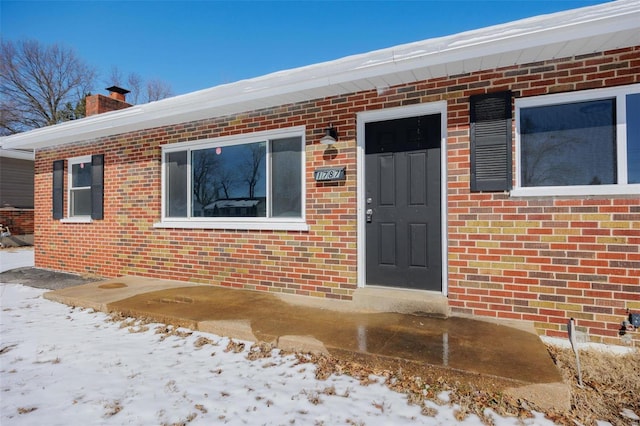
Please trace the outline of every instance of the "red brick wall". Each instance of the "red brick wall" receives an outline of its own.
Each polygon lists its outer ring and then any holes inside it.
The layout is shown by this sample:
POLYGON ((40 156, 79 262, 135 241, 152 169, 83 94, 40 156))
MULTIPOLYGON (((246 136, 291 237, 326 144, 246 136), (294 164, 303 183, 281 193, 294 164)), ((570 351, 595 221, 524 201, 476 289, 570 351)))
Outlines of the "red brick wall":
POLYGON ((110 276, 128 274, 211 283, 227 286, 349 300, 356 287, 356 113, 363 111, 444 100, 448 101, 449 300, 454 313, 533 321, 541 334, 564 335, 563 327, 569 317, 577 318, 579 327, 595 340, 614 340, 627 308, 640 312, 640 196, 513 199, 502 193, 473 194, 469 192, 469 95, 509 89, 518 97, 640 82, 640 47, 448 77, 390 88, 383 93, 368 91, 241 114, 104 138, 91 144, 76 144, 36 153, 36 262, 39 267, 110 276), (161 219, 160 145, 293 126, 306 125, 306 213, 310 231, 240 231, 157 229, 152 226, 161 219), (99 153, 105 153, 105 219, 88 224, 69 224, 51 220, 51 173, 53 160, 99 153), (313 178, 314 168, 339 165, 347 168, 347 180, 339 183, 316 183, 313 178), (328 123, 333 123, 340 133, 335 159, 318 142, 328 123))
MULTIPOLYGON (((38 152, 36 163, 36 220, 41 225, 36 233, 36 262, 39 267, 110 276, 130 274, 213 283, 233 287, 349 299, 356 286, 355 278, 356 264, 355 167, 351 167, 344 182, 334 183, 315 183, 312 169, 306 171, 307 189, 307 222, 312 228, 310 232, 155 229, 152 225, 160 220, 161 206, 161 144, 300 125, 311 111, 317 108, 315 102, 304 105, 271 109, 257 113, 204 121, 145 131, 104 139, 99 146, 91 144, 70 145, 60 149, 38 152), (105 219, 88 224, 64 223, 51 219, 52 164, 54 160, 97 153, 105 154, 105 219)), ((338 152, 336 158, 325 155, 325 145, 317 144, 328 118, 318 117, 307 122, 306 160, 310 167, 338 164, 355 164, 355 149, 353 141, 344 140, 335 145, 338 152)), ((338 124, 338 115, 332 115, 332 123, 338 124)))
MULTIPOLYGON (((467 96, 487 90, 513 90, 515 97, 520 97, 637 83, 640 83, 640 47, 601 54, 594 54, 572 59, 562 59, 472 74, 444 82, 447 87, 455 87, 463 93, 449 109, 448 198, 449 218, 449 299, 453 312, 500 318, 533 321, 538 331, 549 336, 566 336, 566 323, 571 316, 577 320, 578 329, 588 333, 592 341, 618 342, 618 331, 628 309, 640 313, 640 194, 629 196, 511 198, 504 193, 481 194, 469 192, 469 108, 467 96)), ((632 336, 640 342, 640 333, 635 332, 632 336)))
POLYGON ((127 103, 123 100, 121 100, 99 94, 87 96, 86 101, 85 111, 87 117, 94 115, 103 113, 127 108, 133 106, 127 103))
POLYGON ((0 223, 4 226, 8 226, 13 235, 30 235, 34 233, 34 209, 0 208, 0 223))

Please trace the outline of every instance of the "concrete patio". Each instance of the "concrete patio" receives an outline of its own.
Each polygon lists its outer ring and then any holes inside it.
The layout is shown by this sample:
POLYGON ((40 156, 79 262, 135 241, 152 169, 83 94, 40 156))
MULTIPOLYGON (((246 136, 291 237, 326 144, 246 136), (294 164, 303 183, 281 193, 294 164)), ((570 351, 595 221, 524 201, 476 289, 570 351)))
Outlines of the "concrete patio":
POLYGON ((465 381, 479 387, 528 400, 542 408, 567 409, 570 403, 570 392, 540 339, 534 332, 491 322, 452 317, 446 319, 410 314, 337 311, 307 305, 308 298, 296 297, 149 278, 129 276, 46 292, 44 298, 62 303, 108 312, 118 312, 135 317, 146 317, 157 321, 243 340, 272 342, 282 350, 322 353, 386 369, 400 369, 428 380, 444 376, 454 380, 465 381))

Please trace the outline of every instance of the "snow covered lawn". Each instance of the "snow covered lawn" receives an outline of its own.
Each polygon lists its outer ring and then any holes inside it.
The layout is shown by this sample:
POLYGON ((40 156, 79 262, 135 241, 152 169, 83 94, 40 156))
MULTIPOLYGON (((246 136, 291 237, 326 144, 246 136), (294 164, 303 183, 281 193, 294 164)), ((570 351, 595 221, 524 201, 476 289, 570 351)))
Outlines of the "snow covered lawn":
POLYGON ((3 272, 18 268, 29 267, 34 266, 34 255, 33 248, 22 248, 18 249, 6 249, 0 250, 0 272, 3 272))
MULTIPOLYGON (((387 389, 382 378, 371 377, 376 382, 365 386, 349 376, 332 376, 323 381, 315 378, 315 366, 292 355, 282 356, 278 350, 260 351, 249 342, 232 341, 214 335, 124 319, 115 320, 102 313, 70 307, 42 299, 43 290, 12 284, 0 284, 0 425, 122 425, 179 424, 200 425, 223 424, 326 425, 349 424, 353 425, 448 424, 457 423, 454 416, 456 407, 445 404, 447 393, 442 394, 443 405, 427 402, 438 413, 432 417, 421 415, 421 407, 408 404, 405 396, 387 389)), ((494 417, 498 425, 523 424, 520 419, 494 417)), ((525 424, 553 424, 540 416, 526 420, 525 424)), ((467 417, 462 424, 481 425, 478 417, 467 417)))

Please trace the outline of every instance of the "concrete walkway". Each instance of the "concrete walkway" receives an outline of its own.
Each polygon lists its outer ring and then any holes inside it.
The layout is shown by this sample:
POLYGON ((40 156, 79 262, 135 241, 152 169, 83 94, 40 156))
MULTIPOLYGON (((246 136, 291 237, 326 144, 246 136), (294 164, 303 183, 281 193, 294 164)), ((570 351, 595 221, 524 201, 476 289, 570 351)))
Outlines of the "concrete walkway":
POLYGON ((529 400, 543 409, 567 409, 570 403, 570 393, 541 341, 534 333, 494 323, 458 318, 443 319, 406 314, 341 312, 301 305, 273 294, 138 277, 123 277, 53 291, 45 294, 45 298, 70 305, 96 309, 105 312, 117 312, 136 317, 148 317, 157 321, 244 340, 273 342, 283 350, 323 353, 385 369, 398 369, 418 375, 427 380, 441 377, 466 382, 487 390, 503 392, 515 397, 529 400))

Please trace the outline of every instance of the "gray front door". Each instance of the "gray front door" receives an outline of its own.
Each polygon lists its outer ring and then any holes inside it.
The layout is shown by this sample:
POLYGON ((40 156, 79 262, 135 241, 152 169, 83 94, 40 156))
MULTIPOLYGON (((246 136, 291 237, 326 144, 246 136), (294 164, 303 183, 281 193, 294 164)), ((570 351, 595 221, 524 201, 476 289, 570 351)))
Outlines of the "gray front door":
POLYGON ((442 263, 441 219, 441 114, 423 116, 367 123, 365 127, 365 142, 366 280, 367 285, 375 285, 426 290, 441 291, 442 263))

